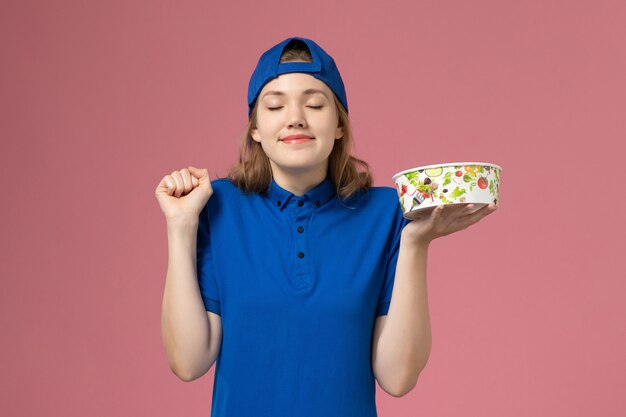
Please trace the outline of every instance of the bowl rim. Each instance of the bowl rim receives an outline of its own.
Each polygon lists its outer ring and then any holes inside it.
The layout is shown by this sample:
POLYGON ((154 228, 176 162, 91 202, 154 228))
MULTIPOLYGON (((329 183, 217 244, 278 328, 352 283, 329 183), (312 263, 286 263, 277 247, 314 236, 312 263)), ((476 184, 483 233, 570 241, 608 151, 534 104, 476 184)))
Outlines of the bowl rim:
POLYGON ((502 166, 493 163, 477 162, 451 162, 449 163, 444 163, 421 166, 404 170, 393 175, 392 179, 395 183, 396 178, 407 173, 416 171, 438 167, 442 167, 462 165, 473 165, 490 166, 494 167, 498 169, 502 172, 502 166))

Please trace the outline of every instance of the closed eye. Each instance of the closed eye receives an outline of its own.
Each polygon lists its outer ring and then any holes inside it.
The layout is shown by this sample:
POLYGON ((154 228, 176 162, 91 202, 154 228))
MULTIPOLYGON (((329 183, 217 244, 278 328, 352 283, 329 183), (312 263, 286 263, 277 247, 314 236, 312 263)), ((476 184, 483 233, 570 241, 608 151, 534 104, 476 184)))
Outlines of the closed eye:
MULTIPOLYGON (((281 109, 284 106, 281 106, 277 107, 273 107, 269 108, 268 106, 268 110, 273 111, 281 109)), ((318 110, 322 108, 324 106, 307 106, 309 107, 318 110)))

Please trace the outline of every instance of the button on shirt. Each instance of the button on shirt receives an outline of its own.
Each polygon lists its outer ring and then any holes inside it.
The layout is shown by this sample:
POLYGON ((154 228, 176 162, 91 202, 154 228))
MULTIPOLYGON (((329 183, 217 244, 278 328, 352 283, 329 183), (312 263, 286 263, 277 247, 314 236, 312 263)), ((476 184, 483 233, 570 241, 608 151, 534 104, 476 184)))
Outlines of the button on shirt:
POLYGON ((372 187, 343 202, 337 195, 332 180, 328 177, 303 196, 298 196, 280 187, 273 179, 266 194, 244 194, 227 179, 212 180, 213 194, 200 214, 197 241, 197 270, 200 290, 206 310, 222 316, 222 346, 216 361, 211 417, 321 417, 376 417, 375 382, 371 366, 371 339, 376 316, 387 314, 391 298, 402 229, 409 221, 403 218, 396 190, 390 187, 372 187))

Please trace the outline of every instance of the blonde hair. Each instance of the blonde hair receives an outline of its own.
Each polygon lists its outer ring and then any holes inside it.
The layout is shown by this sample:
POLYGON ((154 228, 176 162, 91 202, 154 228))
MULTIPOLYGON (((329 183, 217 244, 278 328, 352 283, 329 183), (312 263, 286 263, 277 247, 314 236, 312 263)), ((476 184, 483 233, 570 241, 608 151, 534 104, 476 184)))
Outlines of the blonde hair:
MULTIPOLYGON (((353 147, 353 136, 350 120, 345 109, 334 93, 333 96, 337 110, 338 126, 343 127, 343 136, 339 139, 334 141, 334 145, 328 159, 328 172, 335 186, 336 192, 341 198, 346 199, 361 190, 366 191, 372 184, 373 179, 366 162, 351 155, 350 151, 353 147)), ((240 141, 239 152, 239 162, 231 168, 227 178, 243 192, 265 194, 271 182, 272 176, 270 162, 261 145, 251 137, 251 131, 256 125, 258 99, 251 112, 250 117, 240 141)), ((312 58, 308 49, 302 41, 294 41, 291 49, 286 48, 281 57, 280 62, 298 61, 311 62, 312 58)))

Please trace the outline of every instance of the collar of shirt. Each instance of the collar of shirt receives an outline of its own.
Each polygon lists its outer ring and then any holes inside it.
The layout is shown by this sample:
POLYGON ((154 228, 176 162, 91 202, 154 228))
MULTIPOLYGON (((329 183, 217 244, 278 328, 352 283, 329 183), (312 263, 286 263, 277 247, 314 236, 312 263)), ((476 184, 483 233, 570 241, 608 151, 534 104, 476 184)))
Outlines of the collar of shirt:
POLYGON ((289 191, 282 188, 272 178, 271 183, 268 189, 267 197, 272 201, 274 206, 281 211, 290 204, 296 204, 302 206, 307 203, 312 205, 313 208, 319 208, 329 201, 336 193, 335 187, 329 175, 327 175, 323 181, 305 194, 301 196, 297 196, 289 191))

